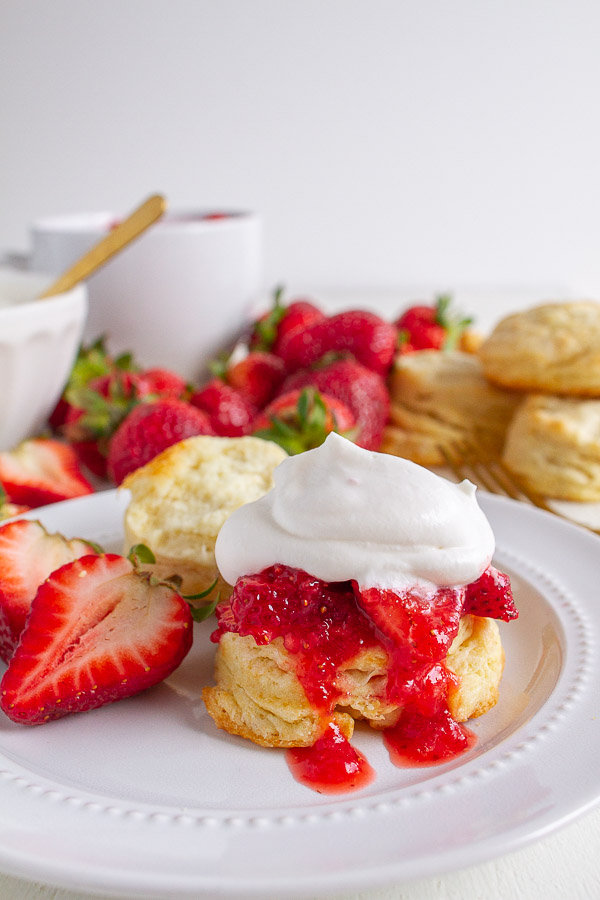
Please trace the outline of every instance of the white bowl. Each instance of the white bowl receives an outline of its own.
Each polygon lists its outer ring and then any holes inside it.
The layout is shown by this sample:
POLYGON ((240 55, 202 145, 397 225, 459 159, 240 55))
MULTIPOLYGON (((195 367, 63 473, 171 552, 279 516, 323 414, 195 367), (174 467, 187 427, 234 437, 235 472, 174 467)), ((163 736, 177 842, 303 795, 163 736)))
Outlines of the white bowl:
POLYGON ((50 277, 0 267, 0 450, 10 449, 22 440, 41 432, 61 393, 67 380, 81 340, 87 312, 87 290, 82 284, 68 292, 43 300, 35 299, 51 281, 50 277))
MULTIPOLYGON (((207 362, 234 341, 249 321, 262 287, 262 246, 260 217, 252 213, 228 211, 219 218, 205 210, 171 212, 95 273, 88 282, 90 309, 85 332, 86 340, 93 340, 105 334, 110 352, 132 351, 140 365, 171 368, 190 381, 198 380, 207 362)), ((52 217, 34 222, 32 230, 32 270, 57 274, 69 266, 91 246, 107 234, 120 216, 106 212, 52 217)))

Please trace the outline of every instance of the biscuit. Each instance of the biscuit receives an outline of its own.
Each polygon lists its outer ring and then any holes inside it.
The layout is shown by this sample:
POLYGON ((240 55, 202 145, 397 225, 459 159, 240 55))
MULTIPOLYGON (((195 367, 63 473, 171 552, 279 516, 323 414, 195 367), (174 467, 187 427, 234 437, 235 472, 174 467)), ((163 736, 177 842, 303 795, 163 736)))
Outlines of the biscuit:
POLYGON ((482 345, 479 352, 485 374, 495 384, 522 391, 551 393, 562 395, 600 396, 600 304, 592 301, 545 304, 504 318, 482 345))
POLYGON ((503 462, 525 486, 535 493, 552 498, 579 501, 600 501, 600 400, 571 398, 546 395, 529 395, 516 414, 508 431, 503 457, 503 462))
MULTIPOLYGON (((153 551, 157 562, 155 570, 160 577, 179 575, 183 580, 182 590, 188 593, 197 593, 209 587, 218 575, 214 552, 217 535, 224 522, 235 509, 264 495, 273 485, 272 472, 287 455, 276 443, 253 437, 230 438, 207 436, 199 436, 187 439, 168 448, 145 466, 136 470, 125 479, 123 486, 130 490, 132 498, 125 515, 124 528, 127 549, 134 544, 143 543, 153 551)), ((220 578, 219 587, 223 596, 231 594, 231 588, 220 578)))
MULTIPOLYGON (((221 637, 217 650, 215 670, 216 686, 204 688, 203 698, 209 713, 218 727, 267 747, 310 747, 322 732, 323 722, 319 712, 310 704, 294 671, 293 660, 279 637, 267 645, 257 645, 252 637, 225 632, 221 637)), ((458 633, 448 653, 446 664, 459 678, 460 684, 449 691, 448 704, 451 713, 458 722, 481 715, 496 703, 504 659, 497 622, 490 619, 467 615, 462 618, 458 633)), ((355 719, 365 719, 372 728, 382 729, 396 722, 400 709, 385 700, 387 654, 381 646, 362 651, 340 668, 335 682, 344 695, 344 704, 335 710, 335 720, 346 738, 352 737, 355 719)))
POLYGON ((483 446, 488 452, 499 454, 502 448, 507 427, 520 400, 520 396, 491 385, 484 376, 480 362, 475 356, 461 352, 440 352, 431 349, 397 357, 389 382, 391 399, 390 420, 384 434, 382 451, 405 457, 425 466, 442 466, 446 460, 440 447, 458 446, 465 441, 483 446))

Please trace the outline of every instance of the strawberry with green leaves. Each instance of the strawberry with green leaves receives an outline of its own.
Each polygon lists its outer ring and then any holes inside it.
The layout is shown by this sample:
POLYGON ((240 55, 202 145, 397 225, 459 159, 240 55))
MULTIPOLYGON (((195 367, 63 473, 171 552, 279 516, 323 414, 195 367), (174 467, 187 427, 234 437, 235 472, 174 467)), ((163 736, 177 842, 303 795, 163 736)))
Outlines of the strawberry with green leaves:
POLYGON ((450 295, 441 295, 437 297, 435 305, 416 305, 406 310, 398 319, 395 324, 398 330, 399 352, 403 354, 425 349, 433 349, 450 351, 456 349, 465 330, 472 323, 472 319, 463 317, 451 311, 452 299, 450 295))
POLYGON ((105 338, 101 337, 89 345, 82 345, 80 348, 62 396, 49 419, 49 425, 54 431, 58 431, 65 424, 71 405, 67 397, 67 392, 71 390, 78 390, 87 386, 95 379, 109 374, 116 371, 137 371, 130 353, 125 353, 116 358, 109 355, 105 345, 105 338))
POLYGON ((99 548, 80 539, 66 540, 61 534, 50 534, 38 521, 18 520, 0 526, 0 657, 7 663, 16 647, 32 603, 39 587, 55 570, 79 557, 97 553, 99 548))
POLYGON ((276 442, 291 455, 315 448, 321 445, 332 430, 351 438, 355 424, 355 419, 348 407, 336 398, 320 392, 311 386, 282 394, 266 407, 254 424, 253 435, 276 442))
POLYGON ((135 406, 142 402, 148 402, 161 396, 176 398, 184 396, 187 391, 187 385, 181 377, 168 370, 158 368, 139 372, 116 369, 105 375, 94 378, 85 386, 67 388, 66 397, 70 405, 62 431, 75 450, 83 464, 98 477, 106 478, 106 459, 108 452, 108 443, 118 427, 135 406))
POLYGON ((261 317, 254 325, 250 339, 250 346, 252 350, 261 351, 270 351, 278 355, 281 343, 289 333, 297 329, 305 329, 314 322, 325 318, 324 314, 312 303, 308 300, 300 299, 294 301, 288 305, 281 303, 284 289, 280 286, 275 289, 272 309, 261 317))
POLYGON ((81 472, 76 454, 72 448, 62 442, 52 439, 37 438, 24 441, 11 451, 0 452, 0 481, 10 502, 32 508, 85 495, 93 492, 93 488, 81 472))
POLYGON ((40 586, 33 600, 24 630, 0 684, 0 707, 13 722, 35 726, 71 713, 90 710, 138 693, 160 682, 175 670, 188 653, 192 643, 192 615, 188 604, 169 584, 158 581, 151 573, 142 571, 129 559, 113 554, 83 556, 58 568, 40 586))
POLYGON ((343 403, 353 414, 355 422, 354 442, 365 449, 379 450, 383 435, 383 431, 388 418, 390 401, 388 391, 384 381, 378 374, 362 365, 351 357, 329 359, 325 357, 320 364, 311 369, 301 370, 289 376, 282 386, 282 392, 311 386, 343 403))

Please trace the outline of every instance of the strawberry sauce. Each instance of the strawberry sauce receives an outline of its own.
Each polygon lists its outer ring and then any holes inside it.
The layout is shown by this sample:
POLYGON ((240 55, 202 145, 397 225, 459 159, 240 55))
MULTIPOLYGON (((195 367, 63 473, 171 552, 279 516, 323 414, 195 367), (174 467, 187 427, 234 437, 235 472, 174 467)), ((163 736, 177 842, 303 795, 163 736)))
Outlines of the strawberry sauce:
POLYGON ((430 592, 407 591, 400 593, 377 589, 360 590, 355 582, 325 583, 301 570, 277 564, 261 572, 238 579, 231 598, 217 607, 218 628, 210 638, 217 643, 225 631, 251 636, 261 646, 281 637, 309 702, 322 716, 325 730, 312 747, 289 750, 286 755, 291 771, 300 782, 320 792, 335 793, 357 790, 370 783, 375 774, 366 760, 354 750, 331 719, 336 707, 347 699, 336 681, 341 668, 364 650, 377 647, 386 651, 386 676, 380 688, 380 700, 401 710, 398 722, 384 732, 384 740, 395 765, 431 765, 452 759, 472 747, 476 737, 452 718, 447 705, 448 688, 459 680, 443 664, 465 611, 507 619, 516 617, 509 579, 490 567, 478 581, 466 588, 440 588, 430 592))
POLYGON ((330 722, 323 734, 312 747, 291 749, 286 751, 286 759, 293 776, 304 785, 320 793, 335 794, 356 791, 365 787, 375 779, 375 773, 364 756, 353 747, 341 733, 335 722, 330 722))
POLYGON ((449 761, 474 746, 476 739, 474 733, 453 719, 447 707, 443 706, 432 716, 426 716, 415 710, 403 713, 397 724, 384 732, 383 738, 393 763, 398 766, 429 766, 449 761))

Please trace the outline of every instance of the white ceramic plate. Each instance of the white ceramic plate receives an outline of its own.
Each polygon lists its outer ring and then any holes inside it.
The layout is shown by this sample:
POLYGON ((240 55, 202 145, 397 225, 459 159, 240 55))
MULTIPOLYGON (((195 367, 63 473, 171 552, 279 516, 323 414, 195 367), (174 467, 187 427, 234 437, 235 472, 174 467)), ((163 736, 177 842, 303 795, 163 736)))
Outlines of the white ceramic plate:
MULTIPOLYGON (((203 708, 199 690, 210 681, 214 649, 208 640, 211 623, 198 627, 193 652, 168 682, 130 700, 30 729, 0 718, 0 870, 74 889, 141 897, 294 897, 350 890, 447 872, 511 851, 547 833, 591 807, 600 798, 600 771, 596 760, 600 736, 597 695, 600 606, 597 601, 600 539, 549 514, 484 493, 480 499, 498 538, 497 565, 512 575, 520 619, 501 628, 507 662, 498 706, 472 725, 478 736, 477 747, 458 761, 435 768, 397 769, 390 762, 379 734, 357 727, 355 742, 377 771, 377 780, 361 793, 334 800, 309 791, 292 779, 281 751, 266 750, 217 730, 203 708)), ((108 549, 120 549, 122 514, 128 498, 111 491, 40 509, 37 515, 48 528, 98 541, 108 549)))

